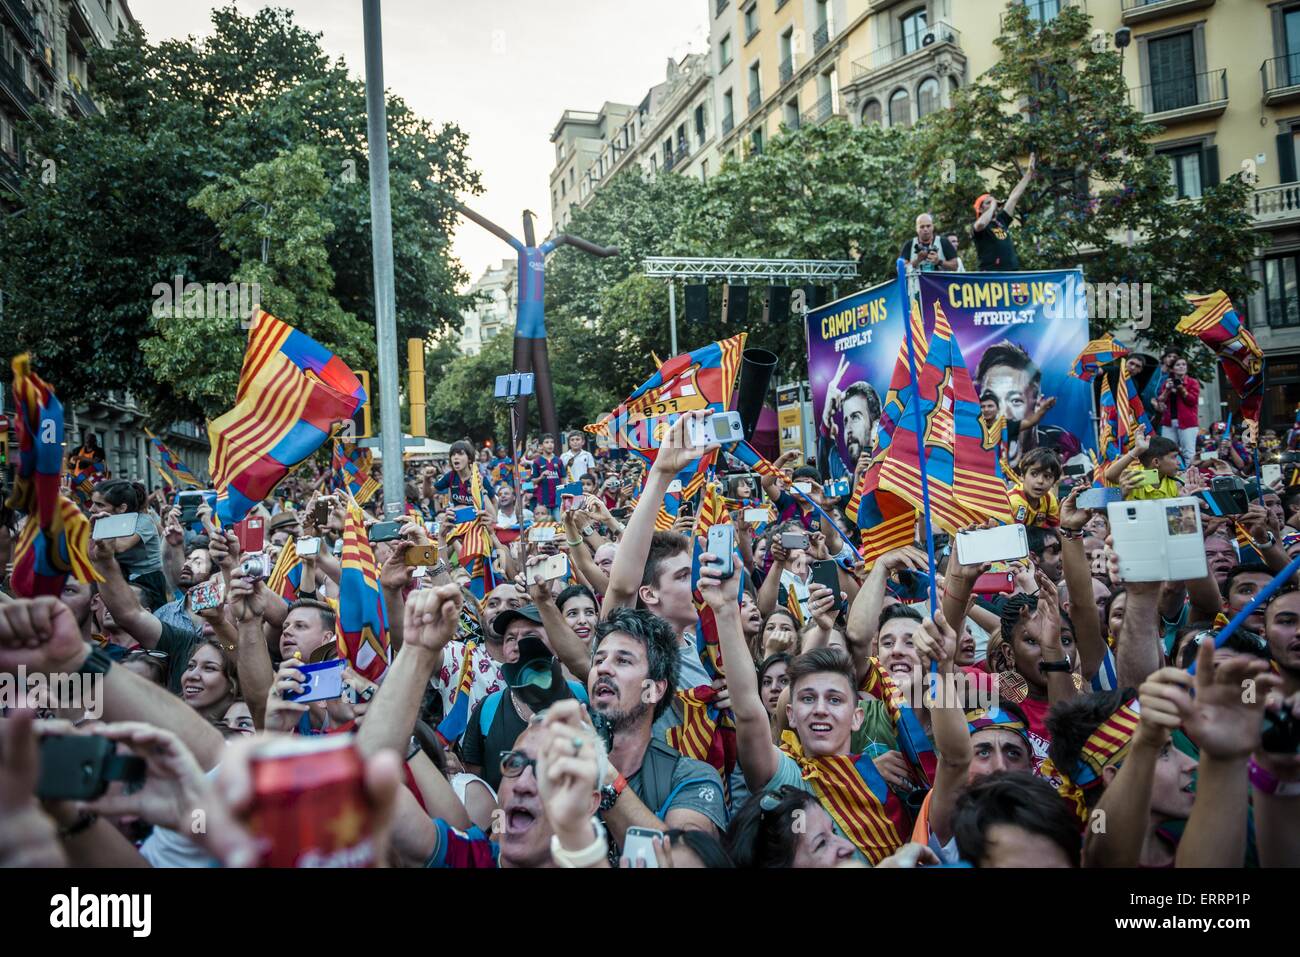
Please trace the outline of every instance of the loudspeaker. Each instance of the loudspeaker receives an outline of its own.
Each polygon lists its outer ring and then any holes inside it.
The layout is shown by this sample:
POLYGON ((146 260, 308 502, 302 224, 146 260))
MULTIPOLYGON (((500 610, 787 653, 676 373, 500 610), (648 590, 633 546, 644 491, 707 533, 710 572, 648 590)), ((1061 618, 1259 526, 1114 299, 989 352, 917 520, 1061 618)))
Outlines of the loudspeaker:
POLYGON ((703 284, 685 285, 685 321, 702 324, 708 322, 708 286, 703 284))
POLYGON ((758 348, 750 348, 743 351, 737 390, 737 411, 741 418, 745 440, 752 438, 779 358, 771 352, 758 348))
POLYGON ((722 311, 723 322, 743 325, 747 322, 748 300, 749 287, 745 285, 726 284, 723 288, 722 311))
POLYGON ((801 288, 804 290, 806 309, 811 310, 819 306, 822 302, 820 286, 806 285, 801 288))
POLYGON ((791 297, 791 289, 787 286, 773 286, 768 288, 764 302, 764 322, 785 322, 789 317, 791 297))

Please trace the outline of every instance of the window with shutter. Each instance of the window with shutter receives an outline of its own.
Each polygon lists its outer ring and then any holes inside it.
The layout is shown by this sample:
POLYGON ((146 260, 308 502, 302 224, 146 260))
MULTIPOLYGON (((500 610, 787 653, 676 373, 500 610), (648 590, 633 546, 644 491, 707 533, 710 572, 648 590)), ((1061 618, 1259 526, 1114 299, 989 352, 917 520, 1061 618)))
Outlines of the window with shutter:
POLYGON ((1151 90, 1152 112, 1156 113, 1194 106, 1197 102, 1195 59, 1193 35, 1190 31, 1150 40, 1147 47, 1151 90))

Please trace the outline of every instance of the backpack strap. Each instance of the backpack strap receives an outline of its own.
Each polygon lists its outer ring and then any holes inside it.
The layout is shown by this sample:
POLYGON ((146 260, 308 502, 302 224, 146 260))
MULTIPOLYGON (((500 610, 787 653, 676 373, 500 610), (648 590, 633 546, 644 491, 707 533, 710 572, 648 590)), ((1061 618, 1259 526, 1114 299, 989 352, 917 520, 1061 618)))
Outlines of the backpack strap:
POLYGON ((499 690, 487 696, 483 701, 480 711, 480 732, 486 739, 505 691, 499 690))

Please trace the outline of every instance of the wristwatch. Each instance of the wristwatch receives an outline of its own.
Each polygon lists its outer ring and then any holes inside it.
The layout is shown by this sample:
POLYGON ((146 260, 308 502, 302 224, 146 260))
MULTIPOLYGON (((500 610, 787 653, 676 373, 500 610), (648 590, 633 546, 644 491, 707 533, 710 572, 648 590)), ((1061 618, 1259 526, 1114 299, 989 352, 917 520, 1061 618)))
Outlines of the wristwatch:
POLYGON ((1267 548, 1273 546, 1276 540, 1274 533, 1270 529, 1267 533, 1267 538, 1263 541, 1256 541, 1252 536, 1251 543, 1255 548, 1267 548))
POLYGON ((1069 673, 1072 669, 1072 663, 1067 654, 1064 659, 1057 661, 1040 661, 1040 671, 1045 673, 1052 672, 1062 672, 1069 673))
POLYGON ((589 537, 595 534, 595 528, 593 524, 588 524, 581 529, 581 533, 584 538, 589 537))
POLYGON ((580 850, 571 852, 564 849, 561 844, 558 835, 551 835, 551 854, 556 865, 562 868, 586 868, 604 860, 608 852, 608 845, 605 829, 599 818, 593 817, 591 821, 595 836, 593 842, 580 850))
POLYGON ((601 789, 601 798, 599 810, 604 812, 613 808, 627 784, 625 777, 620 772, 612 784, 605 784, 601 789))

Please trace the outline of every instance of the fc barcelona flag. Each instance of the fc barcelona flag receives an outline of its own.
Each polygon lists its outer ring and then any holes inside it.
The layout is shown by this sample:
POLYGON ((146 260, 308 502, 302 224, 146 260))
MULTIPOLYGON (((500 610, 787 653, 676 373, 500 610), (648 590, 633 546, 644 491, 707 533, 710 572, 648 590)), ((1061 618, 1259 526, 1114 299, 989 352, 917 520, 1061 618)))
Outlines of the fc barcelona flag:
POLYGON ((366 532, 362 510, 355 501, 349 500, 345 522, 341 577, 339 584, 339 616, 338 621, 340 652, 349 660, 356 671, 373 681, 378 681, 389 664, 390 657, 385 601, 379 585, 377 564, 366 532))
MULTIPOLYGON (((613 411, 594 424, 586 426, 586 431, 611 439, 617 447, 628 449, 648 466, 653 463, 664 436, 681 414, 692 411, 710 409, 716 413, 724 411, 733 393, 747 334, 741 334, 672 358, 661 364, 656 372, 613 411)), ((706 473, 716 457, 715 451, 692 463, 677 476, 686 491, 695 475, 706 473)))
POLYGON ((370 449, 353 446, 349 449, 343 441, 336 439, 333 447, 331 467, 331 487, 335 490, 347 489, 348 493, 360 504, 364 506, 379 488, 380 484, 371 474, 373 455, 370 449))
MULTIPOLYGON (((969 524, 981 522, 991 516, 1006 522, 1012 518, 1005 483, 997 476, 997 449, 979 424, 979 408, 970 376, 940 303, 935 303, 935 326, 919 373, 920 379, 891 435, 881 435, 876 459, 869 470, 863 493, 882 492, 893 494, 917 509, 922 507, 920 448, 925 446, 931 515, 939 526, 952 533, 969 524), (923 433, 916 433, 914 403, 919 404, 923 433)), ((901 531, 903 519, 895 517, 901 531)))
POLYGON ((1090 381, 1107 365, 1130 354, 1128 348, 1108 334, 1101 339, 1090 341, 1076 358, 1070 374, 1084 382, 1090 381))
POLYGON ((157 455, 157 460, 152 463, 166 484, 176 489, 195 488, 203 488, 202 484, 176 455, 155 435, 149 429, 144 429, 157 455))
POLYGON ((1225 375, 1241 401, 1241 414, 1245 419, 1258 423, 1263 394, 1265 362, 1263 353, 1253 335, 1243 322, 1226 294, 1221 290, 1209 295, 1188 297, 1194 311, 1179 321, 1177 331, 1196 336, 1217 355, 1225 375))
POLYGON ((218 495, 217 516, 226 527, 244 519, 255 504, 265 499, 288 472, 316 451, 328 439, 336 423, 349 419, 367 397, 358 379, 342 360, 315 341, 261 310, 255 311, 234 408, 208 425, 212 448, 209 469, 218 495))
POLYGON ((64 419, 62 406, 52 387, 31 370, 30 356, 24 354, 12 359, 13 391, 18 458, 14 487, 6 505, 26 513, 26 522, 14 547, 11 589, 19 597, 60 596, 69 573, 84 583, 100 579, 88 560, 90 523, 78 507, 59 492, 63 460, 64 419))

